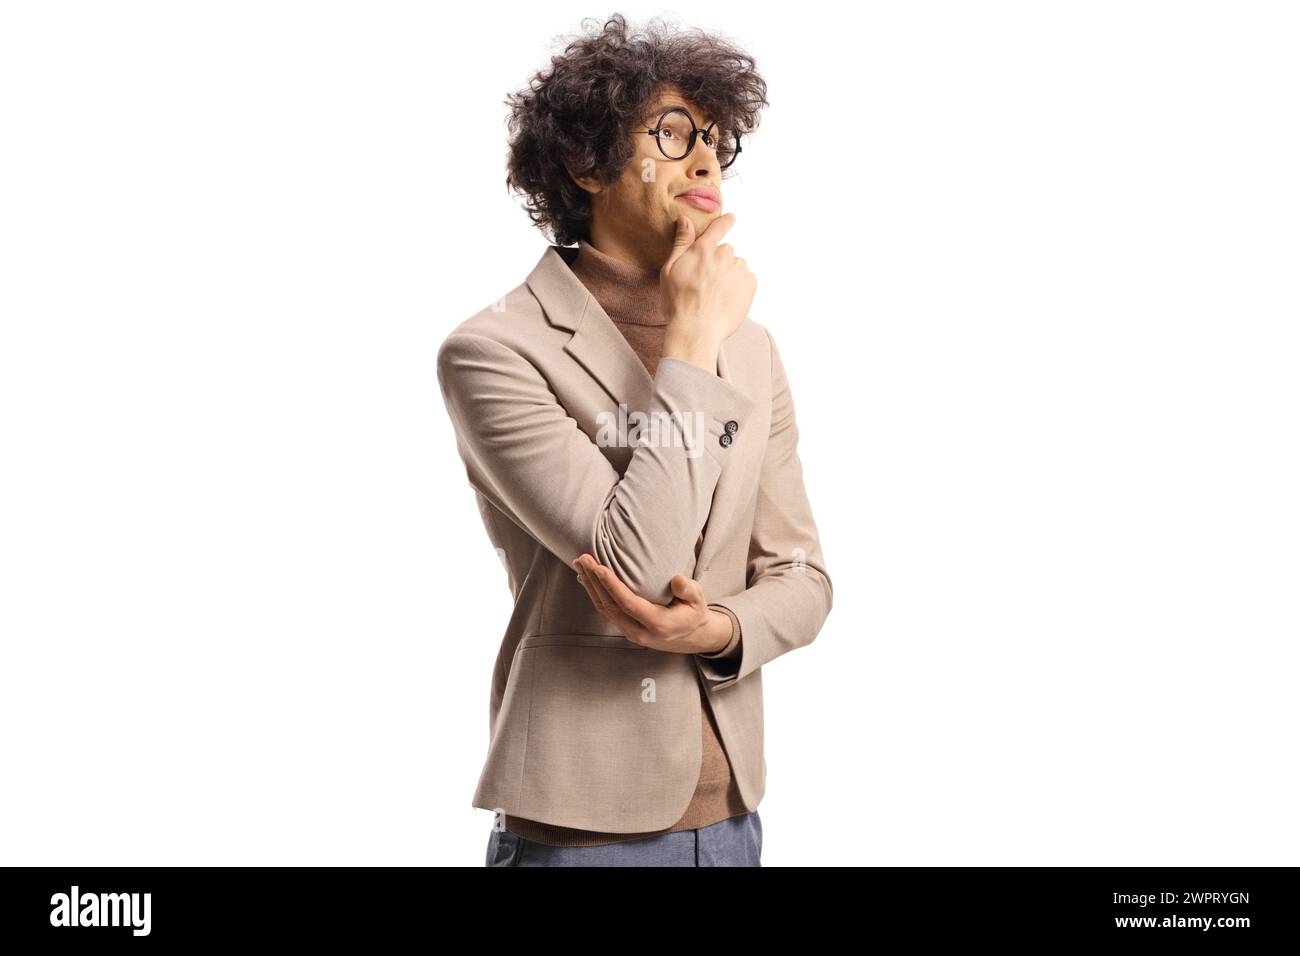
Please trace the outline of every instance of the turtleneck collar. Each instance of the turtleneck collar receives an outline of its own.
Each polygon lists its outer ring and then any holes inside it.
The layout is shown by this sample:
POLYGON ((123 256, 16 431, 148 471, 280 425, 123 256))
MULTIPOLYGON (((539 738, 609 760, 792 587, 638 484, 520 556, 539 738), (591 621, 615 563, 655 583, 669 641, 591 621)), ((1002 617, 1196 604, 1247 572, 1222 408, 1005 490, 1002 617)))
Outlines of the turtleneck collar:
POLYGON ((660 308, 659 287, 659 272, 612 257, 600 251, 585 240, 579 239, 578 253, 569 267, 613 321, 641 325, 666 325, 667 321, 660 308))

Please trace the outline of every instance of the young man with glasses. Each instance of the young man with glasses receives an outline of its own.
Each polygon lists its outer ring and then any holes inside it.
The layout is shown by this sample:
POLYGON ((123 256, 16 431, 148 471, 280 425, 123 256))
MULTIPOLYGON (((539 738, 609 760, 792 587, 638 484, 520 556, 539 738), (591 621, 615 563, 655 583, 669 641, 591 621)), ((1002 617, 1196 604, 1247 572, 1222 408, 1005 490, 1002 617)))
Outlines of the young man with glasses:
POLYGON ((803 483, 791 390, 771 333, 747 317, 757 281, 723 238, 735 218, 722 212, 721 185, 767 100, 752 57, 714 36, 655 30, 633 36, 617 14, 596 35, 577 39, 522 91, 511 96, 508 184, 524 195, 531 220, 555 237, 523 284, 454 328, 438 351, 438 378, 468 478, 490 539, 505 564, 515 608, 499 651, 491 689, 489 751, 472 804, 498 813, 486 852, 488 866, 759 865, 762 835, 757 806, 765 790, 761 666, 814 640, 831 608, 832 589, 803 483))

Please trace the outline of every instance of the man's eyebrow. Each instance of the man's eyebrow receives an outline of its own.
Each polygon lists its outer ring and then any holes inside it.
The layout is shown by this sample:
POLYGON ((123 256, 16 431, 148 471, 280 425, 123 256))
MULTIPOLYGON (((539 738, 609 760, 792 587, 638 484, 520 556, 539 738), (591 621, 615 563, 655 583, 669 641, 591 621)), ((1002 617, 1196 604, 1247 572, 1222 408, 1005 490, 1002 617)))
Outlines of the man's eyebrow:
POLYGON ((698 127, 702 129, 706 128, 711 124, 708 122, 701 122, 694 112, 683 103, 675 102, 671 101, 660 105, 651 111, 652 118, 656 119, 669 109, 679 108, 687 111, 695 121, 698 127))

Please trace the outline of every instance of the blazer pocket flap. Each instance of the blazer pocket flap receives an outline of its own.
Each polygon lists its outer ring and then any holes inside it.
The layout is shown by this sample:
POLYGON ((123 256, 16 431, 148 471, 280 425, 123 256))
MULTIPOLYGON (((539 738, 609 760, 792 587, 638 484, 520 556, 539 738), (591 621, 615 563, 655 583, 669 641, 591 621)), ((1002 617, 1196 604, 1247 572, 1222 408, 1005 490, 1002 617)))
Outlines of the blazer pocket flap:
POLYGON ((634 643, 622 635, 600 634, 553 633, 549 634, 533 634, 525 636, 518 645, 521 650, 535 647, 550 646, 601 647, 610 649, 648 652, 650 649, 634 643))

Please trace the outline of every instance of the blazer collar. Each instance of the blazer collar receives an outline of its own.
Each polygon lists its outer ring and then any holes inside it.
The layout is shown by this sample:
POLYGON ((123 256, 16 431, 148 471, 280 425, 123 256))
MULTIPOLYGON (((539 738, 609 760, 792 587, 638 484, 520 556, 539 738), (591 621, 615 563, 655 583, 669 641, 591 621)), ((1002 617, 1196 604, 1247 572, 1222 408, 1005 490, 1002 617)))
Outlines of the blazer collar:
MULTIPOLYGON (((524 281, 539 301, 550 324, 573 332, 564 346, 567 352, 580 362, 610 395, 615 402, 626 402, 631 409, 644 408, 653 392, 653 379, 626 338, 567 264, 578 252, 577 248, 549 245, 524 281)), ((718 374, 727 381, 732 381, 727 355, 728 342, 724 341, 719 351, 718 374)))

